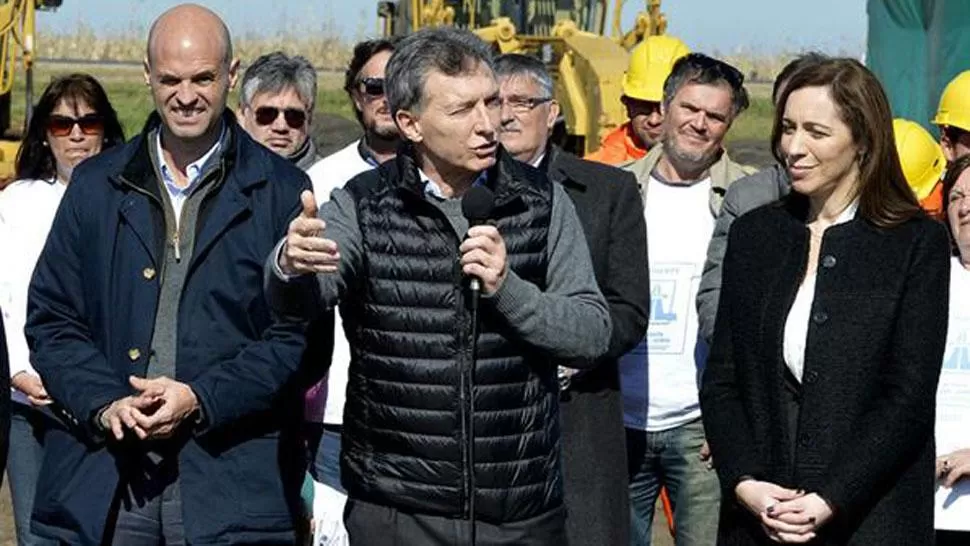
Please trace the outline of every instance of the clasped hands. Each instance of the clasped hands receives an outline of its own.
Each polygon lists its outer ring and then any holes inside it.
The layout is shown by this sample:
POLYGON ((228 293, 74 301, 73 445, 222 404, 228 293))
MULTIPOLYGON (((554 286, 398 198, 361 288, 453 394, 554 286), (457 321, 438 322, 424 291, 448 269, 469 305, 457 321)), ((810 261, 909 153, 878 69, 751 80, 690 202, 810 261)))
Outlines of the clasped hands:
POLYGON ((795 544, 808 543, 816 538, 818 530, 834 516, 831 506, 819 494, 785 488, 769 482, 747 479, 738 484, 735 489, 736 498, 742 505, 758 518, 765 533, 774 542, 795 544))
POLYGON ((100 426, 120 442, 124 437, 125 428, 130 429, 140 440, 169 438, 184 420, 198 411, 200 407, 197 396, 188 385, 165 377, 146 379, 133 376, 129 378, 130 385, 139 392, 112 402, 98 416, 100 426))

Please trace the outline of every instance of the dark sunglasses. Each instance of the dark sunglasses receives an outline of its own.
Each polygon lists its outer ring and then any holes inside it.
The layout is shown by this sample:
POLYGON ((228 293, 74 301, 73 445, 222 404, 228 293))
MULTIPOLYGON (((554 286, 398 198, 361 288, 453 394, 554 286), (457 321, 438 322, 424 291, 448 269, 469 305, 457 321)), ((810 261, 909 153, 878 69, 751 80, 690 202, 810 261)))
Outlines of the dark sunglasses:
POLYGON ((255 119, 258 124, 264 126, 274 123, 282 111, 286 124, 293 129, 299 129, 303 127, 307 119, 307 115, 305 111, 300 109, 294 108, 279 109, 275 107, 265 106, 255 109, 255 119))
POLYGON ((47 130, 52 136, 61 137, 71 134, 75 125, 79 127, 82 133, 86 135, 95 135, 102 134, 104 129, 104 121, 100 116, 93 114, 90 114, 77 118, 59 115, 51 115, 47 122, 47 130))
POLYGON ((371 97, 379 97, 384 95, 385 91, 385 78, 363 78, 358 82, 358 86, 362 91, 365 94, 371 97))

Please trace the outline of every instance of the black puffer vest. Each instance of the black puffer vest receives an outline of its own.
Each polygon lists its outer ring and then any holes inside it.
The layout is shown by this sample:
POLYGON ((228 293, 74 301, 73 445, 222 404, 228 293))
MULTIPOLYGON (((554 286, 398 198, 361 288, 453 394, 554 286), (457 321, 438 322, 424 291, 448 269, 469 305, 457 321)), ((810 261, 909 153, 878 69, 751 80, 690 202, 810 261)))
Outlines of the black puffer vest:
MULTIPOLYGON (((477 361, 473 374, 474 414, 470 414, 471 327, 466 284, 459 265, 459 240, 444 213, 424 198, 422 184, 413 160, 405 154, 353 179, 346 187, 355 197, 363 244, 363 265, 340 307, 352 354, 345 410, 341 467, 344 485, 352 497, 412 512, 467 519, 471 516, 470 497, 474 489, 474 518, 493 523, 517 521, 545 513, 562 505, 556 367, 547 356, 516 340, 487 300, 481 301, 477 361), (468 448, 474 423, 474 465, 468 463, 468 448)), ((546 251, 552 204, 552 186, 543 173, 518 163, 500 152, 497 164, 488 173, 487 184, 497 195, 493 219, 506 243, 510 268, 523 279, 544 289, 547 264, 546 251)))

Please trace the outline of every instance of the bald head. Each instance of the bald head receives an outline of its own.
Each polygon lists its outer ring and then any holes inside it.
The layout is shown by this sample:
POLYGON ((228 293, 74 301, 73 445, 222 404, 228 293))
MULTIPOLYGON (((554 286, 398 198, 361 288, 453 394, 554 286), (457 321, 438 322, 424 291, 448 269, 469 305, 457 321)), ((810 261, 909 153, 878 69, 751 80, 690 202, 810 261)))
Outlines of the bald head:
POLYGON ((229 92, 235 84, 239 62, 233 58, 228 29, 221 19, 209 9, 193 4, 183 4, 167 11, 156 20, 150 31, 144 68, 146 84, 151 88, 157 112, 161 117, 163 132, 163 146, 174 144, 195 152, 209 148, 220 133, 229 92))
POLYGON ((182 4, 168 10, 156 19, 149 32, 147 48, 147 59, 150 64, 162 51, 190 47, 202 48, 208 51, 218 51, 224 64, 228 65, 232 62, 233 54, 230 34, 227 26, 217 14, 205 7, 195 4, 182 4))

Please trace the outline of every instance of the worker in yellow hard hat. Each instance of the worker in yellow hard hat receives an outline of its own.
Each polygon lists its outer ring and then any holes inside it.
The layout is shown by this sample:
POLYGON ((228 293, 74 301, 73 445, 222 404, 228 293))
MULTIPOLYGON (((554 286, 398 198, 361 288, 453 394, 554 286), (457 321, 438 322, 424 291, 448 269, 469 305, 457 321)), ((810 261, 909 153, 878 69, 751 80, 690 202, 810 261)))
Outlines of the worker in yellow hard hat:
POLYGON ((648 37, 631 51, 630 63, 622 82, 623 95, 622 100, 627 109, 628 121, 604 137, 598 150, 588 155, 587 159, 615 165, 622 165, 644 157, 648 150, 659 140, 663 118, 661 107, 664 84, 675 62, 691 51, 681 40, 671 36, 661 35, 648 37))
POLYGON ((949 82, 941 96, 937 113, 933 120, 934 124, 940 128, 941 136, 940 143, 947 160, 951 162, 965 155, 970 155, 970 70, 959 73, 954 79, 949 82))
POLYGON ((909 185, 913 190, 923 209, 931 216, 939 220, 943 220, 945 213, 941 180, 946 166, 946 158, 942 147, 925 128, 913 121, 898 118, 893 120, 893 125, 896 147, 904 175, 909 185))

